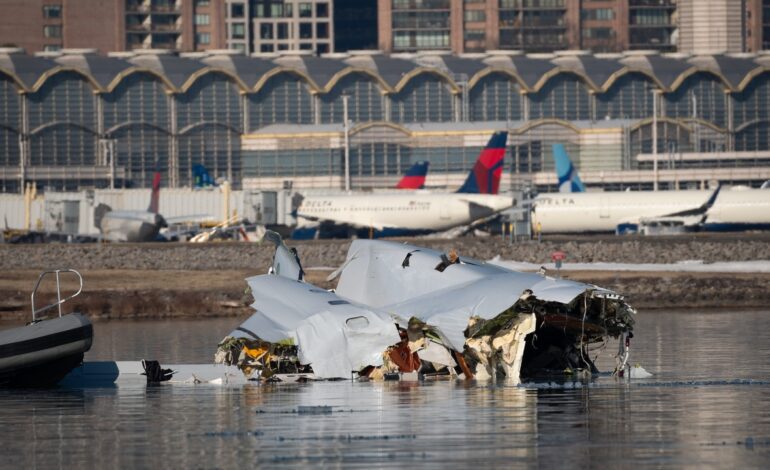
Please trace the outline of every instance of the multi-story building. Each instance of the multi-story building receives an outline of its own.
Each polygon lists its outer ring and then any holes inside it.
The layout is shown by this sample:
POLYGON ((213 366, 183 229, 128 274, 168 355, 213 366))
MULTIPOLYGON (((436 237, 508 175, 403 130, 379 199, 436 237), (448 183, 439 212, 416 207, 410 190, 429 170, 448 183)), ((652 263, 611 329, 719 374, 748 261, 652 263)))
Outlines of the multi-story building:
POLYGON ((351 50, 368 50, 377 49, 377 0, 333 0, 334 19, 333 23, 334 39, 334 52, 345 52, 351 50))
POLYGON ((233 51, 180 54, 149 50, 105 55, 64 50, 60 55, 30 56, 14 49, 0 50, 0 192, 18 192, 30 181, 42 189, 73 190, 88 188, 150 187, 155 171, 161 171, 165 187, 191 186, 194 165, 203 164, 214 177, 228 178, 236 188, 282 188, 284 180, 297 189, 343 187, 346 144, 353 188, 393 186, 402 171, 418 160, 430 160, 430 186, 459 187, 488 136, 495 130, 509 130, 509 158, 505 159, 504 184, 552 189, 556 186, 550 147, 556 142, 566 145, 587 185, 614 189, 653 187, 653 147, 661 157, 660 182, 672 187, 685 187, 712 180, 757 186, 770 177, 770 54, 694 56, 642 51, 597 56, 580 52, 526 55, 500 51, 461 56, 434 51, 390 56, 370 51, 319 57, 294 52, 248 57, 233 51), (345 114, 354 125, 344 126, 345 114))
POLYGON ((391 52, 412 52, 422 50, 448 50, 459 53, 499 49, 509 49, 530 52, 547 52, 566 49, 585 49, 597 52, 617 52, 625 50, 646 50, 695 52, 719 50, 725 52, 755 51, 762 47, 760 38, 764 36, 762 19, 770 16, 769 0, 382 0, 378 0, 379 49, 391 52), (702 41, 696 35, 705 35, 702 41))
POLYGON ((334 52, 334 12, 332 0, 227 0, 227 47, 247 52, 268 53, 290 50, 308 50, 318 54, 334 52))
POLYGON ((183 51, 196 51, 225 48, 224 19, 224 0, 0 0, 0 8, 11 13, 0 19, 0 44, 20 47, 31 53, 45 51, 55 51, 65 48, 82 48, 95 49, 102 53, 140 49, 171 49, 183 51))

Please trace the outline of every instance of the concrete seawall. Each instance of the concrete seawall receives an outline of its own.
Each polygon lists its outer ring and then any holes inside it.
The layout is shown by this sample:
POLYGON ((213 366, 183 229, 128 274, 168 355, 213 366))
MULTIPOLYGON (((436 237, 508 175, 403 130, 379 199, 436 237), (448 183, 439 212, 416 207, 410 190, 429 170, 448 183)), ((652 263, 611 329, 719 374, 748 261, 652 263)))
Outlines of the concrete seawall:
MULTIPOLYGON (((198 245, 168 243, 164 244, 0 245, 0 319, 26 319, 29 314, 29 294, 39 270, 61 267, 70 267, 82 271, 85 281, 85 292, 73 306, 97 319, 164 317, 241 316, 249 313, 244 277, 265 273, 274 252, 270 244, 216 243, 198 245)), ((691 236, 656 238, 580 237, 549 238, 541 243, 530 242, 510 245, 497 238, 467 238, 451 240, 421 239, 409 242, 444 251, 454 248, 463 256, 486 260, 499 255, 502 259, 547 264, 553 251, 560 250, 567 253, 567 262, 668 263, 696 259, 704 262, 770 260, 770 234, 734 236, 691 236)), ((626 295, 631 304, 641 309, 714 308, 726 309, 765 308, 770 304, 770 275, 705 273, 571 271, 564 274, 565 278, 594 283, 626 295)), ((321 267, 335 268, 343 262, 350 242, 343 240, 327 241, 287 242, 296 247, 306 268, 321 267)), ((328 270, 309 270, 310 280, 327 288, 334 285, 325 281, 328 270)))

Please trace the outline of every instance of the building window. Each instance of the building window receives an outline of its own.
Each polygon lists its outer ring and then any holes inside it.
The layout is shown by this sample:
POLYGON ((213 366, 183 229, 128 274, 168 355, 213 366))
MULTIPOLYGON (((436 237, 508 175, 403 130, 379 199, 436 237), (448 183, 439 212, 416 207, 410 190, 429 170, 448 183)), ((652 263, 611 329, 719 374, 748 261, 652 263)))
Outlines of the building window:
POLYGON ((44 46, 44 51, 51 52, 53 52, 60 51, 62 47, 60 44, 50 44, 44 46))
POLYGON ((232 49, 242 52, 246 52, 246 48, 245 44, 241 43, 237 43, 231 46, 232 49))
POLYGON ((311 50, 313 49, 312 45, 313 47, 312 43, 300 43, 300 45, 299 49, 302 50, 311 50))
POLYGON ((230 17, 233 18, 243 18, 245 15, 245 8, 244 4, 231 4, 230 17))
POLYGON ((195 36, 195 40, 197 44, 205 45, 209 45, 210 43, 210 33, 196 33, 195 36))
POLYGON ((52 19, 56 19, 61 18, 61 5, 43 5, 43 14, 44 18, 52 19))
POLYGON ((610 8, 600 8, 596 9, 586 9, 582 10, 582 14, 583 20, 602 20, 606 21, 614 19, 614 11, 610 8))
POLYGON ((263 39, 273 39, 273 25, 269 23, 264 23, 260 25, 260 38, 263 39))
POLYGON ((44 28, 44 36, 47 38, 61 38, 62 29, 61 25, 45 25, 44 28))
POLYGON ((319 18, 327 18, 329 15, 329 8, 328 3, 317 3, 316 6, 316 17, 319 18))
POLYGON ((210 23, 210 16, 207 14, 196 14, 194 18, 194 24, 197 25, 209 25, 210 23))
POLYGON ((231 24, 231 30, 230 30, 232 39, 244 39, 245 37, 245 28, 244 24, 240 23, 235 23, 231 24))
POLYGON ((202 7, 209 6, 210 2, 209 0, 196 0, 195 2, 195 6, 198 7, 202 7))
POLYGON ((289 3, 284 4, 270 4, 270 16, 275 18, 286 17, 288 18, 294 16, 292 15, 293 9, 292 10, 293 4, 289 3))
POLYGON ((614 31, 610 28, 587 28, 583 30, 583 35, 585 38, 596 39, 609 39, 614 37, 614 31))
POLYGON ((325 43, 321 43, 317 45, 316 53, 321 54, 328 53, 329 51, 329 44, 325 43))
POLYGON ((299 17, 304 18, 308 18, 312 17, 312 4, 310 3, 299 3, 298 9, 299 11, 299 17))
POLYGON ((317 23, 316 26, 316 37, 319 38, 324 38, 324 39, 329 37, 329 24, 327 23, 317 23))
POLYGON ((280 51, 284 51, 289 50, 289 45, 287 44, 278 44, 277 46, 277 50, 280 51))
POLYGON ((274 48, 273 44, 262 44, 260 47, 260 52, 265 53, 270 53, 274 52, 274 48))
POLYGON ((299 35, 300 39, 309 39, 313 37, 312 30, 312 23, 301 23, 299 26, 299 35))
POLYGON ((464 22, 485 22, 486 18, 485 11, 481 10, 469 10, 464 12, 464 22))
POLYGON ((288 23, 278 23, 277 26, 277 39, 288 39, 289 37, 289 27, 288 23))

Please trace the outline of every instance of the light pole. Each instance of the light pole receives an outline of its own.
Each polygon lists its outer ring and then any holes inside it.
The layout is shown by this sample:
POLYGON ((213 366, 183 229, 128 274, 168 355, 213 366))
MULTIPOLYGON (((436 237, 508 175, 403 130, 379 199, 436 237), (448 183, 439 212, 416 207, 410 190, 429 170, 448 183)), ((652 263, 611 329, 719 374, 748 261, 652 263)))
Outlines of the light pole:
POLYGON ((342 97, 343 103, 344 139, 344 159, 345 181, 345 192, 350 191, 350 151, 349 132, 348 107, 349 95, 343 93, 342 97))
POLYGON ((654 185, 653 187, 654 191, 658 191, 658 148, 657 150, 658 133, 657 126, 658 122, 657 118, 658 110, 658 90, 653 90, 653 106, 652 143, 653 161, 654 185))

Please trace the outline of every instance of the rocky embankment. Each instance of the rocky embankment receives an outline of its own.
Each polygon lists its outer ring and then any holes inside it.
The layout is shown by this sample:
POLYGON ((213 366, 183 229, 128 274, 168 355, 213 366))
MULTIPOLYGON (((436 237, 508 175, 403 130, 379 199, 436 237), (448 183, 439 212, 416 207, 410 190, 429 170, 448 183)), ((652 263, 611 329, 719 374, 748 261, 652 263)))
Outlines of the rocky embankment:
MULTIPOLYGON (((0 245, 0 318, 20 319, 28 317, 29 293, 39 270, 69 266, 82 272, 85 280, 85 292, 73 306, 97 319, 155 317, 245 315, 249 313, 244 277, 265 273, 273 253, 272 245, 239 243, 167 244, 0 245)), ((705 262, 770 260, 770 235, 757 234, 736 236, 689 236, 642 238, 611 237, 549 238, 540 243, 530 242, 511 245, 497 238, 428 239, 410 240, 415 244, 445 251, 455 248, 461 255, 483 260, 499 256, 503 259, 535 263, 548 263, 552 252, 559 250, 567 253, 567 262, 670 263, 687 260, 701 260, 705 262)), ((766 308, 770 303, 770 274, 612 272, 566 272, 565 277, 604 286, 625 294, 633 305, 641 309, 660 308, 766 308)), ((322 267, 335 268, 344 261, 350 242, 345 240, 288 242, 297 248, 305 268, 322 267)), ((325 287, 334 287, 324 279, 328 271, 308 269, 311 280, 325 287)), ((45 288, 50 293, 54 285, 45 288)))

